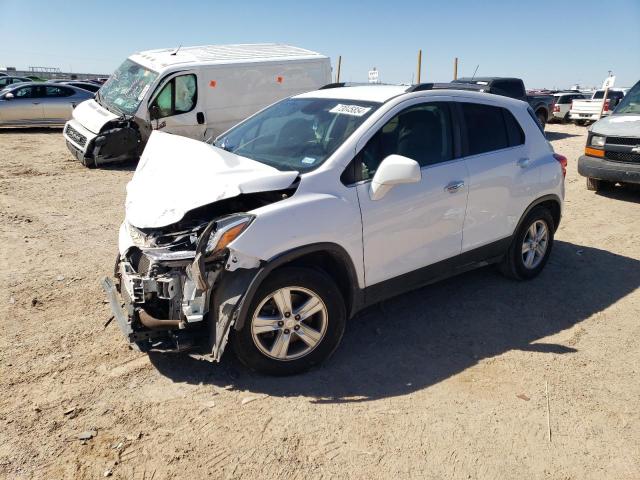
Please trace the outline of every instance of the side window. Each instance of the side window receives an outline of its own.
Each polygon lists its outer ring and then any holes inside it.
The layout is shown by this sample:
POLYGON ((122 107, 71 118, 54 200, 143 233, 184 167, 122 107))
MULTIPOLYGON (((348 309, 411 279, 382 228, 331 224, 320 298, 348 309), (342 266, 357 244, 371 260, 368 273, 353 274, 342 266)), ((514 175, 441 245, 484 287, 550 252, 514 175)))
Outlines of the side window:
POLYGON ((523 131, 519 123, 514 117, 511 112, 506 109, 502 109, 502 111, 507 132, 508 139, 510 148, 512 147, 524 144, 525 140, 525 136, 523 131))
POLYGON ((369 141, 357 155, 354 176, 355 181, 371 179, 383 159, 392 154, 397 154, 416 160, 422 167, 453 159, 453 140, 450 111, 447 103, 435 102, 411 107, 401 112, 388 121, 369 141))
POLYGON ((475 155, 509 147, 509 142, 502 112, 502 108, 490 105, 470 103, 461 103, 461 105, 466 126, 468 145, 468 155, 475 155))
POLYGON ((73 95, 74 91, 70 89, 64 87, 54 86, 48 86, 44 89, 47 91, 45 93, 46 97, 65 97, 73 95))
POLYGON ((15 98, 33 98, 33 88, 29 86, 30 87, 24 87, 16 90, 14 94, 15 98))
POLYGON ((521 98, 522 93, 522 89, 520 85, 517 81, 494 81, 492 84, 492 88, 494 87, 500 90, 503 95, 513 98, 521 98))
POLYGON ((194 109, 197 102, 197 91, 196 76, 191 74, 175 77, 169 81, 162 89, 152 104, 158 106, 160 113, 160 117, 166 117, 179 114, 186 113, 194 109))

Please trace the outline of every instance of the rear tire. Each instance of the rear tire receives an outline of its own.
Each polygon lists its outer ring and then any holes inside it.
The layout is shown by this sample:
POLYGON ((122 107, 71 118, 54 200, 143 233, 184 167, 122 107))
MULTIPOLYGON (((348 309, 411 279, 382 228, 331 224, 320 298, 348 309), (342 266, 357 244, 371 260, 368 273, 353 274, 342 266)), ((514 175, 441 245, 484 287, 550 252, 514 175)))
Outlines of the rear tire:
POLYGON ((272 273, 260 286, 251 302, 243 328, 234 335, 231 342, 237 357, 249 368, 268 375, 290 375, 303 372, 327 359, 337 348, 344 333, 346 321, 346 309, 342 295, 334 282, 323 272, 307 268, 285 267, 272 273), (309 309, 313 313, 307 316, 304 306, 315 305, 309 309))
POLYGON ((547 116, 545 112, 543 111, 539 111, 536 115, 537 118, 540 125, 543 131, 545 129, 547 121, 547 116))
POLYGON ((507 277, 518 280, 528 280, 537 276, 543 269, 547 262, 553 246, 555 226, 551 213, 547 208, 540 206, 534 208, 525 218, 518 229, 506 254, 500 266, 501 272, 507 277))

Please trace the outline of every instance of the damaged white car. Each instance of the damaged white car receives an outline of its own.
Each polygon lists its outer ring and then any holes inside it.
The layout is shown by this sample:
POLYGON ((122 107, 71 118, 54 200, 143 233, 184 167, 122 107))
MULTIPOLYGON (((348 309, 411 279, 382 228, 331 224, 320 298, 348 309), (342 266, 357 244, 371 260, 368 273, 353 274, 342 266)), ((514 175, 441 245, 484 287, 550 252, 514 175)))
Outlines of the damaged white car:
POLYGON ((549 256, 562 211, 566 159, 552 151, 527 104, 503 97, 453 90, 430 91, 428 86, 333 86, 283 100, 247 119, 218 138, 213 145, 160 132, 153 132, 127 190, 126 218, 120 229, 115 281, 106 278, 103 283, 119 326, 129 341, 144 351, 196 349, 213 360, 219 360, 229 340, 239 358, 250 367, 269 374, 296 374, 326 359, 339 345, 347 319, 366 306, 439 279, 491 263, 499 263, 506 274, 517 279, 532 279, 542 270, 549 256))

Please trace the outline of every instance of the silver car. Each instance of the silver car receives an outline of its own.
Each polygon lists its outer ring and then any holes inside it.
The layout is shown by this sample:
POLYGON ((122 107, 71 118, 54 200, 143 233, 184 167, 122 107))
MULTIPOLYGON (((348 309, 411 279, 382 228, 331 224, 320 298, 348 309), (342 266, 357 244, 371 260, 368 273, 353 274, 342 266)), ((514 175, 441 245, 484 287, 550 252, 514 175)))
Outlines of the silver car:
POLYGON ((68 85, 49 84, 36 82, 31 82, 10 86, 0 91, 0 127, 62 126, 71 118, 73 109, 80 103, 93 97, 93 93, 68 85))

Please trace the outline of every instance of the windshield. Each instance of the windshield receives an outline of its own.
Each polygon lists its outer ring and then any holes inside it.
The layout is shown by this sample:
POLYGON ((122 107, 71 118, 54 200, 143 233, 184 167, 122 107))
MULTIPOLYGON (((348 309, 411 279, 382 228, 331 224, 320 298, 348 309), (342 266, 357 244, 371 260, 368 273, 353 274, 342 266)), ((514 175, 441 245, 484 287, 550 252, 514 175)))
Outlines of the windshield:
POLYGON ((631 89, 623 98, 618 105, 614 112, 616 114, 640 114, 640 82, 637 82, 631 89))
POLYGON ((99 90, 99 94, 96 98, 98 102, 109 110, 113 110, 117 113, 134 114, 143 98, 158 75, 157 73, 145 68, 131 60, 127 59, 109 78, 99 90))
POLYGON ((272 106, 239 125, 217 139, 214 145, 226 150, 285 171, 292 170, 303 172, 312 170, 318 167, 379 107, 379 103, 348 100, 324 99, 305 99, 286 99, 272 106))

